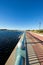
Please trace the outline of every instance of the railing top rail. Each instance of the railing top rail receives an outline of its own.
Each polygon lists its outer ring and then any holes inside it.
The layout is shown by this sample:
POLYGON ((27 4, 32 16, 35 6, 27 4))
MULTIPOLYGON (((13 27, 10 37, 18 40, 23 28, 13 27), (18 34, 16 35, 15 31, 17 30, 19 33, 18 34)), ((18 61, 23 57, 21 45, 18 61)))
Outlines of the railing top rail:
POLYGON ((23 57, 26 57, 24 56, 25 54, 25 50, 23 50, 24 48, 25 39, 24 36, 25 38, 25 33, 22 34, 24 35, 22 35, 20 40, 19 41, 17 45, 17 50, 16 55, 17 53, 16 61, 14 65, 23 65, 23 57))

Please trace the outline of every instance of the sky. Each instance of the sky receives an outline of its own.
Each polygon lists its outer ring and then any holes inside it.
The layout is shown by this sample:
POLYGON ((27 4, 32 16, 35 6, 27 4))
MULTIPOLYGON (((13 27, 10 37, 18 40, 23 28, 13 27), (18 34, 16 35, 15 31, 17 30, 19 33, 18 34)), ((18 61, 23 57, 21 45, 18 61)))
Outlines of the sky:
POLYGON ((0 0, 0 30, 2 27, 2 29, 6 28, 4 29, 15 29, 22 30, 35 29, 39 29, 39 25, 40 25, 40 29, 43 29, 43 0, 0 0), (40 24, 41 21, 41 26, 40 24))

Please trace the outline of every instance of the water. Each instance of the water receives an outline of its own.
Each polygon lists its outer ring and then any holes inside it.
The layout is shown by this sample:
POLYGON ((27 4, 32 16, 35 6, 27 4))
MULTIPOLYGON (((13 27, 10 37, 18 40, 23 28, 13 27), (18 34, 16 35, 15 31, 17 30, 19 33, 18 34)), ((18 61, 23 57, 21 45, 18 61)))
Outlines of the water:
POLYGON ((20 38, 18 37, 24 32, 16 31, 10 31, 6 30, 2 31, 0 29, 0 65, 4 65, 10 55, 12 51, 15 47, 17 43, 20 38))

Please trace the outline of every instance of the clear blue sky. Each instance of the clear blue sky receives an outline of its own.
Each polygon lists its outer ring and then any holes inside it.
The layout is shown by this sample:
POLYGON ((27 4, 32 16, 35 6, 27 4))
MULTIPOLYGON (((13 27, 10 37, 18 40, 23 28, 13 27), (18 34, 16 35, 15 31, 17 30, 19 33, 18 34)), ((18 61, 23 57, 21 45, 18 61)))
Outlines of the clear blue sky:
POLYGON ((14 29, 38 29, 39 27, 39 22, 41 22, 41 27, 43 30, 43 0, 0 0, 0 28, 14 29))

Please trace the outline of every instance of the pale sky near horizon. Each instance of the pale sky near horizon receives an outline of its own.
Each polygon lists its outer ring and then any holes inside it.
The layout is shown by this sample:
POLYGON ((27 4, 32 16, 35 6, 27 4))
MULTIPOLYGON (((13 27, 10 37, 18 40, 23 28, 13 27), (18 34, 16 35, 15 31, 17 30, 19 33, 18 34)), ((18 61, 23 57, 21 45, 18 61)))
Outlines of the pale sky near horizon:
POLYGON ((24 29, 22 30, 27 29, 39 29, 39 24, 41 21, 41 26, 40 26, 42 30, 43 28, 43 0, 0 0, 0 30, 1 28, 4 29, 2 28, 13 29, 20 29, 20 30, 24 29))

